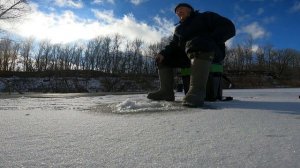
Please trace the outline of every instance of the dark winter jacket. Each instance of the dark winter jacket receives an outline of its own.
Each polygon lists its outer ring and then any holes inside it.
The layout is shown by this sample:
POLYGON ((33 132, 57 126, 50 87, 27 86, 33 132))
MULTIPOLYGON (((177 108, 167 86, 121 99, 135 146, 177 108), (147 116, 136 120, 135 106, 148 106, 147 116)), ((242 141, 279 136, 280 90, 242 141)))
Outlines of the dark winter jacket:
POLYGON ((200 13, 198 11, 194 11, 185 21, 179 23, 175 30, 173 37, 169 44, 159 53, 166 57, 170 58, 173 54, 183 53, 187 54, 200 51, 206 52, 215 51, 215 56, 213 62, 219 62, 223 60, 225 56, 225 42, 229 39, 235 35, 235 28, 233 23, 228 19, 217 14, 212 12, 208 12, 200 13), (176 52, 179 49, 185 52, 176 52))

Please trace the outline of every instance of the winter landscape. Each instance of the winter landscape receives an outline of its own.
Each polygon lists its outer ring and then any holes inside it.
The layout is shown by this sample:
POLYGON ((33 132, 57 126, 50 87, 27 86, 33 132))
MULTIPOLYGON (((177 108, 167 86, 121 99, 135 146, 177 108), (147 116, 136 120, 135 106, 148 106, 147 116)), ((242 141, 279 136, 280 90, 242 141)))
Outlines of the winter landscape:
POLYGON ((95 93, 44 94, 32 93, 26 93, 22 95, 1 93, 0 100, 0 167, 265 167, 279 168, 284 167, 291 168, 300 167, 300 135, 299 131, 300 125, 300 89, 256 89, 224 90, 224 96, 234 96, 234 101, 220 102, 206 102, 205 108, 183 108, 180 103, 184 93, 176 93, 176 102, 154 101, 146 100, 146 94, 136 94, 118 95, 95 93))
POLYGON ((265 0, 228 0, 224 3, 216 0, 204 1, 187 0, 183 3, 178 1, 140 0, 127 0, 123 1, 109 0, 0 0, 0 168, 38 168, 49 167, 120 168, 176 167, 203 168, 300 168, 300 66, 299 27, 300 1, 265 0), (184 95, 181 91, 184 84, 181 80, 182 76, 190 75, 197 84, 190 84, 195 88, 206 79, 196 80, 198 72, 208 71, 210 63, 199 63, 196 56, 192 62, 192 68, 200 68, 184 75, 183 69, 176 69, 174 74, 170 71, 167 75, 158 75, 158 64, 165 57, 157 57, 172 41, 172 35, 180 40, 174 44, 185 52, 170 51, 168 58, 189 52, 189 48, 195 48, 191 54, 200 54, 204 51, 213 51, 222 55, 211 67, 208 85, 215 91, 225 88, 222 95, 228 98, 234 97, 232 101, 205 102, 204 108, 188 108, 181 105, 184 95), (173 85, 171 75, 176 76, 175 102, 161 101, 151 101, 146 98, 147 92, 159 88, 159 81, 167 76, 171 94, 173 85), (202 18, 196 28, 189 29, 186 21, 197 21, 202 18), (227 17, 231 26, 225 28, 224 18, 217 15, 227 17), (179 25, 185 27, 180 30, 192 30, 187 32, 173 30, 179 25), (186 45, 198 40, 196 47, 186 45), (184 35, 196 35, 200 37, 190 37, 184 35), (203 18, 208 14, 213 17, 203 18))

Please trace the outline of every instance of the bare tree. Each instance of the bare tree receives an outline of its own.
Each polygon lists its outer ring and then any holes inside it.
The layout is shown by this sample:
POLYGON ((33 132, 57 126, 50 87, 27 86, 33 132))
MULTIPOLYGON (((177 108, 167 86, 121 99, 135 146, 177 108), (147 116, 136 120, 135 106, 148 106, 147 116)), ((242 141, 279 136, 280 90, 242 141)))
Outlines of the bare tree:
POLYGON ((47 66, 49 66, 50 57, 50 53, 52 49, 52 47, 49 41, 43 41, 39 43, 39 49, 37 54, 35 58, 35 68, 39 71, 43 71, 47 70, 47 66))
POLYGON ((120 66, 121 64, 121 54, 120 47, 122 40, 122 36, 118 34, 115 34, 112 42, 112 50, 111 54, 112 58, 112 73, 119 73, 121 68, 120 66))
POLYGON ((109 36, 105 37, 102 45, 101 46, 101 52, 102 56, 101 57, 103 61, 101 64, 104 68, 104 72, 109 73, 111 72, 111 66, 112 60, 110 56, 111 56, 111 50, 112 40, 109 36))
POLYGON ((7 38, 5 38, 0 40, 0 70, 5 71, 14 71, 15 69, 17 57, 20 47, 18 43, 16 43, 13 41, 7 38))
POLYGON ((20 44, 19 43, 15 43, 13 47, 13 51, 11 55, 11 59, 10 64, 9 71, 15 71, 16 69, 17 63, 16 61, 18 60, 18 56, 20 48, 20 44))
POLYGON ((157 70, 155 58, 154 58, 157 53, 159 53, 159 52, 163 47, 163 46, 162 42, 158 42, 160 43, 155 43, 148 45, 146 49, 145 50, 144 54, 145 58, 145 63, 147 67, 146 68, 147 72, 145 73, 149 74, 154 75, 152 74, 156 75, 157 74, 157 70))
POLYGON ((33 70, 32 59, 32 55, 31 55, 32 53, 34 40, 32 39, 27 39, 24 41, 23 42, 21 46, 21 50, 20 52, 22 59, 23 57, 23 70, 26 71, 31 71, 33 70))
POLYGON ((253 38, 249 38, 246 42, 245 46, 243 47, 244 49, 245 65, 245 69, 247 70, 251 70, 253 67, 253 49, 252 51, 253 43, 253 38))
POLYGON ((73 69, 75 70, 79 70, 81 66, 80 61, 83 57, 83 47, 78 45, 76 46, 74 46, 73 61, 73 69))
POLYGON ((133 52, 133 56, 132 54, 133 59, 132 66, 134 72, 140 74, 141 74, 143 67, 142 52, 141 53, 142 46, 144 42, 140 39, 136 39, 132 42, 133 52))
POLYGON ((90 40, 87 44, 86 48, 84 52, 84 57, 85 61, 83 68, 86 70, 103 70, 102 65, 102 60, 101 47, 103 43, 104 39, 101 37, 97 37, 97 38, 90 40))
POLYGON ((293 59, 296 54, 296 52, 294 50, 290 49, 286 49, 282 50, 278 50, 276 56, 276 61, 273 66, 275 66, 276 72, 279 78, 280 77, 287 77, 291 75, 290 68, 291 66, 292 68, 293 60, 293 59))
POLYGON ((238 45, 238 46, 235 50, 235 52, 233 52, 234 56, 234 62, 233 66, 234 65, 233 69, 236 70, 240 71, 243 70, 241 71, 245 70, 245 63, 244 50, 242 46, 238 45))
POLYGON ((29 11, 29 7, 27 1, 28 0, 0 0, 0 20, 10 20, 22 17, 26 13, 29 11))
POLYGON ((261 47, 260 46, 256 52, 256 60, 257 58, 256 67, 258 68, 255 68, 261 71, 265 71, 266 67, 266 63, 265 52, 264 48, 261 47))

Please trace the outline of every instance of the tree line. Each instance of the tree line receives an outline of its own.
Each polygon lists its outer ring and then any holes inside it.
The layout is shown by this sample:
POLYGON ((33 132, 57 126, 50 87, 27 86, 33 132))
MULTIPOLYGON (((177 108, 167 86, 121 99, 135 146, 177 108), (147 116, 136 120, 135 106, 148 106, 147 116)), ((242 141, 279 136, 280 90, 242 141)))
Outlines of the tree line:
POLYGON ((272 76, 276 78, 283 78, 288 79, 286 78, 300 79, 300 53, 298 50, 289 48, 283 49, 277 49, 270 45, 266 45, 257 47, 254 51, 252 41, 250 38, 249 42, 243 45, 238 45, 234 48, 227 50, 226 56, 224 62, 224 67, 227 72, 237 73, 240 72, 256 73, 256 74, 272 76))
MULTIPOLYGON (((127 41, 121 36, 117 34, 113 36, 98 37, 83 43, 76 43, 63 45, 61 44, 53 44, 48 41, 44 41, 37 43, 32 39, 27 39, 19 42, 6 38, 0 39, 0 71, 12 71, 35 72, 48 71, 71 70, 86 70, 99 71, 111 74, 130 74, 155 75, 157 72, 156 64, 153 56, 163 48, 168 41, 168 38, 163 38, 159 43, 147 44, 140 39, 136 39, 132 41, 127 41)), ((279 77, 285 77, 291 75, 299 75, 300 59, 300 52, 293 49, 276 49, 270 45, 259 47, 255 50, 252 49, 252 43, 242 45, 238 45, 233 48, 227 49, 224 64, 225 71, 229 72, 252 72, 271 73, 279 77)))
POLYGON ((132 41, 126 41, 119 35, 115 35, 112 37, 98 37, 87 42, 62 45, 63 44, 51 44, 50 41, 43 41, 36 44, 33 39, 29 39, 19 42, 14 41, 8 38, 2 38, 0 41, 0 71, 14 71, 33 72, 48 71, 71 70, 86 70, 99 71, 112 74, 143 74, 150 75, 156 73, 156 69, 155 62, 153 58, 154 53, 156 53, 164 46, 160 43, 146 45, 141 39, 136 39, 132 41))

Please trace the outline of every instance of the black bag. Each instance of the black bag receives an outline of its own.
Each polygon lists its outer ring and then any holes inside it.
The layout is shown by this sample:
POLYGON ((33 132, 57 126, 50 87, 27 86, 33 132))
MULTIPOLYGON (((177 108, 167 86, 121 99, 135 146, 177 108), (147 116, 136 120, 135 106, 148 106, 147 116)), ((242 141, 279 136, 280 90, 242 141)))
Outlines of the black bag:
POLYGON ((210 72, 209 75, 206 88, 206 96, 205 100, 207 101, 211 101, 222 100, 223 96, 222 76, 222 73, 220 72, 210 72))

